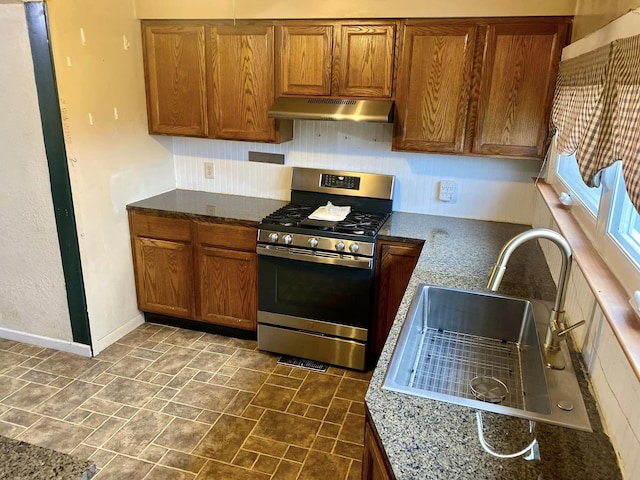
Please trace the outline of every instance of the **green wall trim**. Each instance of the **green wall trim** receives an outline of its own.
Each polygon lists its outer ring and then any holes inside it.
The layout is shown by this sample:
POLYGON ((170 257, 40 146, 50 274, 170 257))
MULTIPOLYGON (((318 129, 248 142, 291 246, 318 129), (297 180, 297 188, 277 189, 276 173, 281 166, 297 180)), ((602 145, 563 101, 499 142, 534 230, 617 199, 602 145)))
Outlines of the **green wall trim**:
POLYGON ((46 153, 49 169, 50 183, 66 288, 68 305, 74 342, 91 345, 90 331, 82 269, 67 160, 55 73, 50 45, 46 5, 41 2, 28 2, 24 4, 30 41, 46 153))

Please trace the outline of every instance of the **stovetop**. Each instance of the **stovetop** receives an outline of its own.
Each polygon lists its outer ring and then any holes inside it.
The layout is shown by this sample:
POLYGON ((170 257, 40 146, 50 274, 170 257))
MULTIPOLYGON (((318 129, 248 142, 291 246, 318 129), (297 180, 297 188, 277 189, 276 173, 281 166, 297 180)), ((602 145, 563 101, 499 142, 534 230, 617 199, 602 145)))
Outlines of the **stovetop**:
POLYGON ((351 211, 343 221, 334 221, 312 220, 307 217, 316 210, 317 206, 312 206, 290 203, 273 212, 262 220, 260 227, 272 230, 317 233, 324 236, 334 236, 334 234, 342 234, 366 237, 374 237, 389 216, 389 213, 374 213, 355 211, 351 211))

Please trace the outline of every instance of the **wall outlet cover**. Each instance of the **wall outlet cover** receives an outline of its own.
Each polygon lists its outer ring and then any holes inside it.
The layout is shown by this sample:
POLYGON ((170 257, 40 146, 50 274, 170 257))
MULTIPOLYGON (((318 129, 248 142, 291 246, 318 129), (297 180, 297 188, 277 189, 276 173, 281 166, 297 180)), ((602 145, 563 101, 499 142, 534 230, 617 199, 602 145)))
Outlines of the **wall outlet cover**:
POLYGON ((214 177, 214 166, 213 162, 204 162, 204 177, 207 179, 213 179, 214 177))
POLYGON ((457 185, 455 181, 449 180, 442 180, 439 182, 438 197, 439 200, 445 202, 455 202, 457 195, 457 185))

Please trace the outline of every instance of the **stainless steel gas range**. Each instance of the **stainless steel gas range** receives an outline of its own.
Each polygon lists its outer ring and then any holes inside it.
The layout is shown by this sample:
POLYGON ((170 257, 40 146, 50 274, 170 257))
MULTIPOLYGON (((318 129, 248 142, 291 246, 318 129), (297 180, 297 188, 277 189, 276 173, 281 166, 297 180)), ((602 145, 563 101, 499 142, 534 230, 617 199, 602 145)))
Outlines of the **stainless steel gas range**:
POLYGON ((375 250, 377 233, 391 213, 394 176, 385 175, 293 167, 291 184, 291 202, 262 220, 258 233, 258 345, 260 349, 361 370, 366 368, 367 344, 372 316, 375 250), (326 204, 350 208, 334 209, 326 204))

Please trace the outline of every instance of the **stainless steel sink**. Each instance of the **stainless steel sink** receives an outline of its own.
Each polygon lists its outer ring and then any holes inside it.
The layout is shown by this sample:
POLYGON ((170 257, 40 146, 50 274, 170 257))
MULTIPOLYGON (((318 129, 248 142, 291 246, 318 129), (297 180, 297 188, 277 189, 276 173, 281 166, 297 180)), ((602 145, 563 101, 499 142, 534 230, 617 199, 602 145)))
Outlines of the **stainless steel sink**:
MULTIPOLYGON (((544 334, 550 306, 545 302, 529 301, 511 297, 421 284, 415 294, 388 369, 383 388, 417 396, 448 402, 483 410, 590 431, 590 426, 574 370, 570 367, 562 371, 552 370, 545 367, 539 340, 540 331, 544 334), (536 317, 542 322, 536 325, 536 317)), ((568 366, 572 366, 569 353, 563 344, 568 366)))

